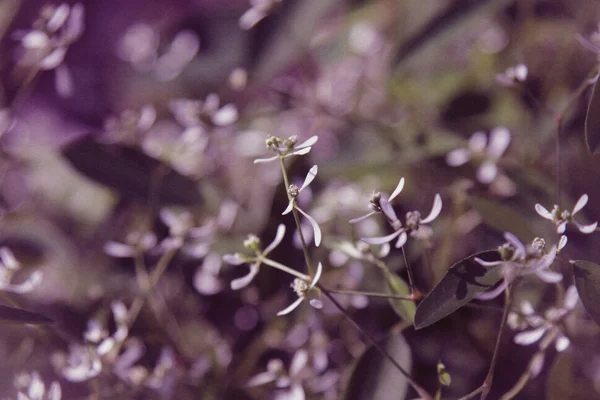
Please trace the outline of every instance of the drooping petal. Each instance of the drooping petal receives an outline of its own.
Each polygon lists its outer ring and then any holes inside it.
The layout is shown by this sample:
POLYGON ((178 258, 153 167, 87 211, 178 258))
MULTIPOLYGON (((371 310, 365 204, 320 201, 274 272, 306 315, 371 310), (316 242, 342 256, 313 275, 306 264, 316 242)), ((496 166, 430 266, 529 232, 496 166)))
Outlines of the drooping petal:
POLYGON ((534 343, 540 340, 545 333, 546 332, 546 328, 542 326, 534 329, 521 332, 515 335, 514 342, 521 345, 529 345, 534 343))
POLYGON ((313 288, 319 280, 322 273, 322 263, 320 262, 319 261, 315 275, 313 279, 310 284, 309 289, 313 288))
POLYGON ((511 136, 510 132, 507 128, 503 127, 495 127, 490 133, 490 139, 488 147, 488 155, 494 159, 494 160, 498 160, 504 153, 510 144, 511 136))
POLYGON ((463 148, 459 148, 451 151, 447 153, 445 158, 446 162, 449 166, 455 167, 463 165, 468 162, 471 158, 471 152, 467 149, 463 148))
POLYGON ((508 283, 506 279, 502 281, 502 283, 495 288, 489 291, 484 292, 480 292, 476 294, 475 298, 481 300, 490 300, 495 298, 499 295, 504 292, 504 291, 508 285, 508 283))
POLYGON ((405 233, 403 229, 401 229, 389 235, 381 237, 371 238, 361 238, 362 241, 368 244, 375 245, 381 245, 385 243, 387 243, 391 241, 397 237, 402 233, 405 233))
POLYGON ((306 147, 300 149, 294 150, 287 154, 286 154, 285 158, 286 157, 293 155, 304 155, 309 153, 311 149, 311 147, 306 147))
POLYGON ((289 201, 288 205, 284 211, 283 210, 282 215, 286 215, 290 213, 292 210, 295 203, 295 199, 293 196, 289 201))
POLYGON ((422 224, 426 224, 431 222, 436 219, 439 215, 441 211, 442 207, 442 200, 440 195, 436 194, 434 198, 434 202, 431 210, 428 216, 426 217, 420 221, 422 224))
POLYGON ((306 365, 308 361, 308 352, 303 349, 297 351, 294 355, 290 364, 289 373, 290 377, 296 376, 306 365))
POLYGON ((538 214, 542 217, 548 220, 553 221, 554 219, 554 217, 552 213, 550 212, 544 207, 540 204, 538 203, 536 204, 535 205, 535 209, 538 214))
POLYGON ((384 214, 388 219, 390 221, 393 223, 397 223, 398 219, 398 218, 393 208, 390 203, 386 200, 382 198, 381 198, 379 202, 381 209, 384 214))
POLYGON ((505 232, 504 234, 504 238, 508 241, 515 250, 517 255, 518 260, 524 260, 526 256, 526 249, 523 243, 513 234, 509 232, 505 232))
POLYGON ((484 184, 488 184, 492 182, 496 177, 498 172, 498 168, 494 161, 487 161, 483 162, 477 171, 477 180, 484 184))
POLYGON ((277 160, 280 157, 278 156, 275 156, 267 158, 263 158, 255 159, 253 162, 254 164, 265 163, 277 160))
POLYGON ((565 336, 564 335, 560 335, 557 339, 555 343, 555 347, 558 352, 562 352, 568 348, 570 344, 570 340, 565 336))
POLYGON ((276 314, 279 316, 286 315, 293 311, 295 309, 302 303, 304 299, 303 297, 300 297, 297 299, 290 305, 283 310, 280 311, 276 314))
POLYGON ((317 174, 318 170, 318 166, 314 165, 309 171, 307 174, 304 182, 300 188, 299 191, 301 191, 311 183, 315 178, 317 174))
POLYGON ((286 229, 284 224, 279 224, 274 240, 265 248, 262 254, 264 256, 266 256, 281 243, 285 235, 286 229))
POLYGON ((378 213, 377 211, 373 211, 369 213, 360 217, 355 218, 350 220, 349 223, 354 224, 364 220, 368 218, 373 215, 378 213))
POLYGON ((313 229, 314 233, 314 237, 315 247, 319 247, 322 238, 322 234, 319 226, 317 222, 309 215, 301 209, 298 207, 296 207, 297 210, 307 218, 313 229))
POLYGON ((598 225, 598 221, 588 225, 581 224, 576 221, 574 221, 575 224, 580 232, 586 234, 594 233, 598 225))
POLYGON ((564 300, 563 304, 565 309, 570 310, 572 310, 576 305, 579 299, 579 296, 576 288, 575 285, 571 285, 566 291, 564 296, 564 300))
POLYGON ((545 358, 545 354, 543 353, 536 353, 533 358, 532 363, 533 363, 531 369, 531 379, 537 377, 542 370, 544 364, 545 358))
POLYGON ((259 272, 259 263, 255 263, 250 265, 250 269, 248 274, 242 277, 232 280, 230 284, 232 290, 238 290, 249 285, 250 283, 259 272))
POLYGON ((404 177, 402 177, 399 182, 397 186, 391 195, 388 200, 390 202, 399 194, 400 194, 403 189, 405 182, 405 181, 404 177))
POLYGON ((5 267, 10 270, 17 270, 20 268, 20 264, 16 259, 13 253, 10 249, 6 247, 2 247, 1 249, 0 247, 0 259, 5 267))
POLYGON ((572 214, 573 215, 574 215, 578 212, 587 204, 588 200, 588 196, 587 194, 583 194, 578 200, 573 209, 572 214))
POLYGON ((562 235, 559 241, 558 247, 557 251, 559 251, 563 249, 566 245, 568 240, 566 235, 562 235))
POLYGON ((295 149, 300 149, 313 146, 318 140, 320 138, 316 135, 314 135, 302 143, 295 146, 295 149))
POLYGON ((477 257, 473 259, 479 264, 485 267, 493 267, 505 263, 505 261, 485 261, 477 257))
POLYGON ((400 248, 404 246, 406 244, 408 237, 407 233, 404 231, 402 231, 402 232, 398 238, 398 239, 395 245, 396 248, 400 248))
POLYGON ((566 229, 567 221, 562 221, 557 225, 557 229, 556 230, 558 234, 562 234, 564 233, 566 229))

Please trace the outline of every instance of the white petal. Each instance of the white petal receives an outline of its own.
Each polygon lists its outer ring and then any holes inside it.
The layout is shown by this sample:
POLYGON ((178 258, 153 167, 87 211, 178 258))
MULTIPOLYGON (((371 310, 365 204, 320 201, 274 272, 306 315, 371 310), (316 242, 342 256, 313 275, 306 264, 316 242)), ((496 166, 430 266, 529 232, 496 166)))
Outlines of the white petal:
POLYGON ((588 200, 588 196, 587 194, 583 194, 578 200, 572 211, 572 215, 574 215, 578 212, 587 204, 588 200))
POLYGON ((566 245, 568 240, 566 235, 562 235, 559 241, 558 247, 558 251, 562 250, 566 245))
POLYGON ((450 166, 455 167, 463 165, 468 162, 471 158, 471 152, 467 149, 463 148, 459 148, 451 151, 446 154, 446 163, 450 166))
POLYGON ((53 14, 47 22, 46 25, 49 31, 54 32, 60 28, 64 24, 67 19, 69 15, 70 9, 69 4, 63 3, 55 9, 53 14))
POLYGON ((39 49, 45 47, 49 43, 49 39, 47 35, 43 32, 36 30, 30 32, 23 36, 21 40, 21 44, 26 48, 33 49, 39 49))
POLYGON ((239 20, 239 25, 242 30, 248 30, 252 28, 252 27, 266 16, 265 12, 261 10, 255 8, 251 8, 242 14, 239 20))
POLYGON ((240 265, 249 261, 244 258, 238 253, 233 253, 235 254, 226 254, 222 257, 223 261, 229 264, 234 265, 240 265))
POLYGON ((230 284, 232 290, 238 290, 249 285, 251 281, 252 281, 259 271, 259 267, 257 263, 250 265, 250 270, 248 274, 242 277, 232 280, 230 284))
POLYGON ((469 150, 473 152, 483 152, 487 144, 487 137, 485 133, 480 131, 478 131, 473 134, 469 140, 468 143, 469 150))
POLYGON ((526 65, 522 64, 518 64, 518 65, 514 67, 514 75, 517 80, 517 81, 524 82, 527 78, 528 73, 528 69, 526 65))
POLYGON ((505 232, 504 234, 504 238, 515 248, 516 253, 519 260, 524 260, 526 256, 526 249, 523 243, 513 234, 509 232, 505 232))
POLYGON ((504 261, 485 261, 477 257, 473 259, 482 266, 487 267, 493 267, 504 263, 504 261))
POLYGON ((379 203, 381 207, 381 209, 385 216, 392 222, 397 222, 398 218, 393 208, 389 202, 385 199, 381 198, 379 203))
POLYGON ((300 149, 313 146, 318 140, 319 139, 317 135, 314 135, 302 143, 295 146, 295 149, 300 149))
POLYGON ((306 365, 308 361, 308 352, 302 349, 297 351, 294 355, 290 365, 289 372, 290 377, 296 376, 306 365))
POLYGON ((490 134, 490 141, 488 147, 488 154, 492 159, 497 160, 502 156, 510 144, 511 136, 510 132, 507 128, 503 127, 497 127, 492 130, 490 134))
POLYGON ((556 283, 562 281, 563 277, 562 274, 554 271, 546 270, 540 270, 536 272, 536 275, 545 282, 548 283, 556 283))
POLYGON ((309 302, 311 306, 317 309, 321 309, 323 308, 323 304, 321 300, 317 299, 310 299, 309 302))
POLYGON ((588 225, 584 225, 579 223, 576 221, 574 221, 580 232, 585 234, 589 234, 595 232, 598 224, 598 222, 594 222, 594 223, 588 225))
POLYGON ((48 400, 61 400, 62 394, 60 383, 56 381, 54 381, 50 384, 47 395, 48 400))
POLYGON ((10 249, 6 247, 2 247, 1 249, 0 247, 0 259, 6 268, 10 270, 16 270, 20 269, 20 265, 19 263, 10 249))
POLYGON ((295 155, 304 155, 309 153, 311 149, 311 147, 305 147, 300 149, 294 150, 287 154, 286 157, 288 156, 295 155))
POLYGON ((246 385, 247 387, 251 387, 263 385, 267 383, 273 382, 277 377, 273 372, 268 371, 259 374, 249 379, 249 380, 246 385))
POLYGON ((71 9, 70 17, 67 22, 66 30, 71 40, 75 40, 80 36, 84 29, 84 6, 80 3, 76 3, 71 9))
POLYGON ((477 293, 475 297, 480 300, 490 300, 495 298, 499 295, 504 292, 504 291, 508 285, 507 281, 503 279, 503 281, 499 286, 494 289, 490 291, 482 292, 477 293))
POLYGON ((230 125, 237 121, 238 117, 238 112, 237 107, 233 104, 227 104, 220 109, 212 116, 211 120, 215 125, 220 126, 225 126, 230 125))
POLYGON ((402 177, 399 182, 397 186, 391 195, 388 200, 390 202, 399 194, 400 194, 403 189, 405 182, 405 181, 404 177, 402 177))
POLYGON ((291 212, 294 206, 295 202, 295 197, 292 197, 289 201, 288 205, 284 211, 283 210, 282 215, 286 215, 291 212))
POLYGON ((213 295, 218 293, 222 290, 223 286, 220 280, 214 275, 210 273, 205 271, 204 268, 199 268, 196 272, 193 279, 193 285, 197 292, 203 295, 213 295))
POLYGON ((310 284, 309 288, 313 288, 319 280, 322 273, 322 264, 323 263, 319 262, 317 268, 317 270, 313 279, 310 284))
POLYGON ((306 213, 301 209, 297 207, 297 210, 307 218, 313 229, 314 233, 314 238, 315 246, 319 248, 320 242, 321 244, 322 234, 320 228, 318 224, 311 216, 306 213))
POLYGON ((562 234, 564 233, 566 229, 567 221, 562 221, 557 225, 557 229, 556 230, 558 234, 562 234))
POLYGON ((282 310, 277 313, 278 316, 286 315, 293 311, 295 309, 301 304, 304 299, 303 297, 300 297, 289 306, 282 310))
POLYGON ((36 288, 42 281, 43 276, 41 271, 36 271, 31 274, 27 280, 19 284, 14 284, 8 285, 1 289, 15 293, 26 293, 30 292, 36 288))
POLYGON ((537 203, 539 204, 535 204, 535 209, 538 214, 542 217, 548 220, 553 221, 554 219, 554 217, 552 213, 551 213, 544 207, 541 204, 537 203))
POLYGON ((311 183, 315 178, 317 174, 318 170, 318 166, 314 165, 308 172, 304 182, 299 190, 300 191, 301 191, 311 183))
POLYGON ((275 400, 305 400, 305 394, 301 384, 297 383, 293 383, 288 391, 277 396, 275 400))
POLYGON ((564 300, 563 304, 565 309, 570 310, 572 310, 576 305, 579 299, 579 296, 576 288, 575 285, 571 285, 566 291, 564 296, 564 300))
POLYGON ((105 253, 113 257, 117 257, 124 258, 133 257, 136 251, 133 247, 125 244, 111 241, 112 242, 107 242, 104 246, 105 253))
POLYGON ((96 351, 98 355, 103 356, 107 354, 113 348, 115 344, 115 340, 111 337, 104 339, 98 346, 96 351))
POLYGON ((360 217, 355 218, 350 220, 349 223, 353 224, 359 222, 368 218, 373 215, 378 213, 377 211, 373 211, 369 213, 360 217))
POLYGON ((382 245, 382 244, 390 242, 402 233, 405 233, 403 229, 401 229, 389 235, 381 237, 371 238, 361 238, 362 241, 368 244, 375 245, 382 245))
POLYGON ((491 183, 496 178, 498 171, 497 165, 491 161, 485 161, 480 166, 477 171, 477 177, 478 181, 482 183, 487 184, 491 183))
POLYGON ((283 239, 285 235, 286 229, 284 224, 279 224, 277 230, 276 235, 274 239, 264 250, 262 254, 265 256, 267 255, 280 244, 283 239))
POLYGON ((278 158, 279 160, 279 156, 273 156, 275 157, 265 158, 255 159, 253 162, 254 164, 265 163, 277 160, 278 158))
POLYGON ((39 64, 40 69, 45 70, 51 70, 59 66, 63 61, 67 51, 67 47, 59 47, 53 51, 47 56, 42 59, 39 64))
POLYGON ((557 339, 555 343, 555 347, 558 352, 562 352, 568 348, 570 344, 570 340, 568 338, 563 335, 562 335, 557 338, 557 339))
POLYGON ((519 308, 520 308, 521 313, 526 316, 535 314, 535 311, 532 304, 528 301, 526 300, 521 303, 519 308))
POLYGON ((425 218, 421 220, 421 223, 426 224, 431 222, 436 219, 439 215, 441 211, 442 207, 442 200, 440 195, 436 194, 435 196, 433 205, 429 215, 425 218))
POLYGON ((521 345, 529 345, 534 343, 540 340, 546 331, 546 327, 540 327, 535 329, 521 332, 515 335, 514 342, 521 345))
POLYGON ((395 245, 396 248, 400 248, 404 246, 406 244, 408 237, 407 233, 404 231, 402 231, 402 232, 398 238, 398 239, 395 245))
POLYGON ((532 379, 539 375, 543 367, 545 359, 545 357, 544 353, 540 353, 534 355, 533 363, 531 369, 531 379, 532 379))
POLYGON ((539 260, 535 261, 529 261, 528 264, 529 268, 535 271, 545 270, 550 267, 556 258, 557 248, 556 246, 553 246, 549 252, 539 260))

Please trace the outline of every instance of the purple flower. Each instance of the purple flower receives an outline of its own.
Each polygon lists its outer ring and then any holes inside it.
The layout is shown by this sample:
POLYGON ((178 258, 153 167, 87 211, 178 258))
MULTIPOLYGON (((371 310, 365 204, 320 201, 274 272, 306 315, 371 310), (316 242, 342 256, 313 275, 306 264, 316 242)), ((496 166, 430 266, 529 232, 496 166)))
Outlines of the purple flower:
POLYGON ((567 223, 571 222, 575 224, 580 232, 587 234, 593 233, 597 229, 598 222, 586 225, 580 223, 574 220, 574 215, 580 211, 588 202, 588 194, 583 194, 578 200, 572 211, 561 209, 559 205, 554 205, 552 211, 549 211, 539 203, 535 205, 535 209, 538 214, 544 218, 553 222, 556 226, 557 233, 561 234, 565 232, 567 223))
POLYGON ((306 298, 310 298, 309 303, 314 307, 318 309, 322 308, 323 306, 322 302, 317 297, 319 296, 320 292, 315 286, 319 279, 322 273, 322 264, 319 262, 314 278, 309 282, 305 279, 295 278, 291 286, 296 294, 298 295, 298 299, 289 306, 277 313, 278 316, 284 315, 288 314, 298 307, 306 298))

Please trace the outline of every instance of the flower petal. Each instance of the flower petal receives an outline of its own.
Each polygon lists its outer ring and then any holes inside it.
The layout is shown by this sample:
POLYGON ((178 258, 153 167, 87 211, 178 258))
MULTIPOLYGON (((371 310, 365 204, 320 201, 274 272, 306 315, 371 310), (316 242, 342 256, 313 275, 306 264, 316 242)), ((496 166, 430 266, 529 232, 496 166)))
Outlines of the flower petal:
POLYGON ((576 288, 575 285, 571 285, 566 291, 564 297, 563 305, 565 309, 570 310, 572 310, 576 305, 579 299, 579 296, 576 288))
POLYGON ((515 249, 519 260, 524 260, 526 257, 526 249, 523 243, 513 234, 509 232, 505 232, 504 237, 515 249))
POLYGON ((307 147, 295 150, 294 150, 284 156, 287 157, 293 155, 304 155, 309 153, 311 149, 311 147, 307 147))
POLYGON ((477 180, 484 184, 488 184, 492 182, 496 177, 498 172, 498 168, 494 161, 487 161, 483 162, 477 171, 477 180))
POLYGON ((279 316, 286 315, 293 311, 295 309, 301 304, 304 299, 303 297, 300 297, 290 305, 283 310, 280 311, 276 314, 279 316))
POLYGON ((557 251, 559 251, 563 249, 566 245, 568 240, 566 235, 562 235, 559 241, 558 247, 557 251))
POLYGON ((314 135, 302 143, 295 146, 295 149, 300 149, 313 146, 318 140, 320 138, 316 135, 314 135))
POLYGON ((294 355, 290 364, 289 374, 292 378, 298 374, 306 365, 308 361, 308 352, 302 349, 297 351, 294 355))
POLYGON ((488 155, 495 160, 498 160, 504 153, 510 144, 511 136, 510 132, 507 128, 503 127, 495 127, 490 133, 490 139, 488 147, 488 155))
POLYGON ((259 271, 259 263, 255 263, 250 265, 250 270, 248 274, 242 277, 232 280, 230 284, 232 290, 238 290, 249 285, 251 281, 252 281, 259 271))
POLYGON ((588 200, 588 196, 587 194, 583 194, 578 200, 573 209, 573 210, 571 214, 574 215, 578 212, 587 204, 588 200))
POLYGON ((361 238, 362 241, 368 244, 375 245, 381 245, 385 243, 387 243, 391 241, 397 237, 402 233, 405 231, 401 229, 389 235, 381 237, 371 238, 361 238))
POLYGON ((557 225, 557 229, 556 230, 558 234, 562 234, 564 233, 566 229, 567 221, 562 221, 557 225))
POLYGON ((255 159, 253 162, 254 164, 265 163, 277 160, 280 157, 278 156, 274 156, 269 158, 265 158, 255 159))
POLYGON ((293 196, 289 201, 288 205, 284 211, 283 210, 282 215, 284 215, 289 214, 292 210, 295 203, 295 199, 293 196))
POLYGON ((27 280, 19 284, 12 284, 2 287, 2 291, 3 290, 15 293, 26 293, 30 292, 42 282, 42 278, 43 276, 41 271, 35 271, 29 276, 27 280))
POLYGON ((237 107, 233 104, 227 104, 221 108, 214 114, 212 115, 211 120, 216 126, 225 126, 230 125, 237 121, 238 117, 238 112, 237 107))
POLYGON ((535 203, 535 209, 538 214, 542 217, 553 222, 554 218, 553 214, 549 212, 546 208, 541 205, 542 204, 537 203, 536 205, 535 203))
POLYGON ((428 216, 421 220, 421 224, 426 224, 431 222, 436 219, 439 215, 441 211, 442 207, 442 200, 440 195, 436 194, 435 196, 433 205, 431 210, 428 216))
POLYGON ((322 273, 322 264, 323 263, 319 262, 317 268, 317 270, 313 279, 310 284, 309 289, 313 288, 319 280, 322 273))
POLYGON ((381 209, 384 214, 388 219, 390 221, 393 223, 397 223, 398 222, 398 218, 391 204, 385 199, 381 198, 379 202, 381 209))
POLYGON ((485 133, 480 131, 476 131, 470 138, 468 142, 468 147, 470 151, 475 152, 483 152, 487 144, 487 137, 485 133))
POLYGON ((277 230, 276 235, 274 239, 264 250, 262 254, 264 256, 266 256, 281 243, 285 235, 286 229, 284 224, 279 224, 277 230))
POLYGON ((557 339, 555 343, 555 347, 558 352, 562 352, 568 348, 570 344, 570 340, 565 336, 564 335, 560 335, 557 339))
POLYGON ((266 371, 259 374, 249 379, 249 380, 246 385, 247 387, 251 387, 260 386, 274 381, 277 379, 277 375, 274 373, 270 371, 266 371))
POLYGON ((546 332, 546 328, 542 326, 534 329, 521 332, 515 335, 514 342, 521 345, 529 345, 534 343, 540 340, 545 333, 546 332))
POLYGON ((377 211, 373 211, 369 213, 360 217, 355 218, 350 220, 349 223, 354 224, 364 220, 373 215, 378 213, 377 211))
POLYGON ((588 225, 584 225, 579 223, 575 220, 574 222, 580 232, 586 234, 594 233, 598 225, 598 221, 588 225))
POLYGON ((504 261, 485 261, 477 257, 473 259, 479 264, 485 267, 492 267, 505 263, 504 261))
POLYGON ((240 265, 244 263, 248 262, 248 260, 244 258, 241 254, 237 253, 233 253, 235 254, 226 254, 222 256, 223 261, 229 264, 234 265, 240 265))
POLYGON ((304 182, 300 188, 299 191, 301 191, 311 183, 315 178, 317 174, 318 170, 318 166, 314 165, 309 171, 307 174, 304 182))
POLYGON ((319 247, 322 238, 322 234, 319 226, 317 222, 309 215, 301 209, 298 207, 296 207, 297 210, 305 216, 311 225, 313 229, 314 233, 314 237, 315 247, 319 247))
POLYGON ((408 237, 407 233, 404 231, 402 231, 395 245, 396 248, 400 248, 404 246, 406 244, 408 237))
POLYGON ((463 148, 459 148, 451 151, 447 153, 445 158, 446 162, 449 166, 455 167, 463 165, 468 162, 471 158, 471 152, 467 149, 463 148))
POLYGON ((397 186, 391 195, 388 200, 390 202, 399 194, 400 194, 403 189, 405 182, 405 181, 404 177, 402 177, 399 182, 397 186))
POLYGON ((476 294, 476 299, 483 300, 490 300, 495 298, 499 295, 504 292, 504 291, 508 285, 508 284, 507 279, 503 280, 501 284, 497 287, 489 291, 484 292, 480 292, 476 294))
POLYGON ((110 241, 104 245, 104 252, 109 255, 113 257, 126 258, 135 256, 136 250, 131 246, 121 243, 110 241))
POLYGON ((310 299, 309 302, 311 306, 317 309, 321 309, 323 308, 323 304, 321 300, 317 299, 310 299))

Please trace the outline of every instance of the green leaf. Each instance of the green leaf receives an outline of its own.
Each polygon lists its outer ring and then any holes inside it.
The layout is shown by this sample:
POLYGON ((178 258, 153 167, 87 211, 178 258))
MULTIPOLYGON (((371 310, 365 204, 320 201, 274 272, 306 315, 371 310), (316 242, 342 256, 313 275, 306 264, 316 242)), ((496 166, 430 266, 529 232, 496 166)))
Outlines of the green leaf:
POLYGON ((0 305, 0 320, 14 323, 31 324, 45 324, 52 323, 53 320, 41 314, 33 312, 15 308, 3 305, 0 305))
MULTIPOLYGON (((355 364, 346 388, 341 398, 345 400, 373 400, 404 399, 408 388, 408 383, 402 374, 372 344, 361 356, 355 364)), ((379 345, 405 369, 409 373, 412 365, 410 347, 400 333, 393 333, 379 345)))
MULTIPOLYGON (((397 314, 406 322, 411 324, 414 323, 416 308, 414 301, 394 299, 389 299, 389 302, 397 314)), ((395 295, 406 296, 410 296, 411 294, 409 285, 400 277, 388 270, 384 270, 385 275, 388 285, 389 292, 395 295)))
POLYGON ((123 197, 146 201, 152 200, 150 196, 154 196, 162 204, 177 204, 193 206, 202 202, 197 181, 180 174, 167 165, 156 159, 147 155, 136 148, 114 144, 105 144, 95 141, 88 135, 72 143, 61 151, 63 156, 82 174, 95 181, 118 191, 123 197))
POLYGON ((585 308, 597 324, 600 325, 600 265, 591 262, 579 260, 574 260, 570 262, 573 264, 573 271, 575 283, 581 300, 585 308))
POLYGON ((479 197, 471 197, 469 201, 472 207, 479 212, 485 223, 501 232, 510 232, 521 238, 533 239, 536 236, 527 220, 519 213, 512 208, 498 202, 479 197))
POLYGON ((497 261, 501 259, 498 250, 490 250, 474 254, 467 258, 460 261, 451 267, 441 280, 417 307, 415 318, 415 328, 420 329, 430 325, 449 315, 475 298, 476 294, 487 290, 496 285, 502 278, 500 266, 489 268, 483 267, 474 260, 475 257, 488 261, 497 261))
POLYGON ((587 113, 585 124, 585 137, 587 148, 592 154, 596 154, 600 153, 600 89, 597 81, 593 89, 587 113))

